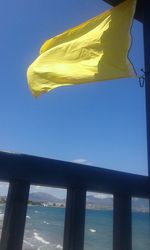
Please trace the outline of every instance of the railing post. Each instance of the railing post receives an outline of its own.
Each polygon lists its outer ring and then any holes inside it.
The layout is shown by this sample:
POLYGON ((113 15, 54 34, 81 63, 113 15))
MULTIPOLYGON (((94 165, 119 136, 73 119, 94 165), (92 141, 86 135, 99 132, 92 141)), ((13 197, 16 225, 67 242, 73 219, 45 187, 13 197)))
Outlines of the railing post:
POLYGON ((66 209, 65 222, 64 237, 63 250, 83 250, 84 246, 84 233, 85 219, 85 215, 86 195, 86 191, 81 189, 77 190, 78 189, 71 189, 73 190, 68 190, 67 195, 66 209))
POLYGON ((17 182, 10 183, 7 199, 6 207, 5 212, 3 226, 2 231, 2 235, 0 245, 0 249, 3 250, 21 250, 22 248, 23 239, 25 223, 27 206, 30 184, 23 181, 19 181, 17 182))
POLYGON ((131 223, 131 197, 128 195, 119 194, 115 194, 114 197, 114 209, 113 228, 113 250, 131 250, 132 248, 132 242, 131 223))

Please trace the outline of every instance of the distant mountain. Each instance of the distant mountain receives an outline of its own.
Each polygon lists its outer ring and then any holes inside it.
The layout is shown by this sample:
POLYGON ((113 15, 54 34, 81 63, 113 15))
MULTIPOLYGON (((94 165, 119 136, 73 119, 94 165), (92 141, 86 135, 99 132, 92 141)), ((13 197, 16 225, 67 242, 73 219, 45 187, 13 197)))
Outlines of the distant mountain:
POLYGON ((113 206, 113 199, 111 198, 98 198, 92 195, 88 195, 86 199, 87 203, 98 205, 113 206))
MULTIPOLYGON (((89 207, 89 203, 90 204, 98 208, 98 207, 105 208, 113 208, 113 198, 98 198, 94 196, 90 195, 88 196, 87 197, 87 203, 89 207)), ((149 209, 149 203, 148 199, 134 198, 132 200, 132 207, 133 211, 148 211, 149 209)))
MULTIPOLYGON (((89 208, 96 208, 109 209, 113 209, 113 198, 109 197, 110 198, 99 198, 92 195, 87 195, 86 200, 88 209, 89 208)), ((47 193, 41 192, 34 192, 29 195, 29 200, 35 202, 44 202, 44 203, 48 202, 57 203, 61 203, 63 204, 67 201, 64 199, 57 198, 57 197, 47 193)), ((135 211, 148 211, 149 207, 149 204, 148 199, 133 198, 132 203, 132 209, 135 211)))
POLYGON ((102 198, 96 197, 92 195, 87 195, 86 200, 86 206, 87 208, 96 209, 105 209, 109 210, 107 209, 112 210, 113 208, 113 199, 111 198, 102 198))
POLYGON ((35 193, 31 193, 29 196, 29 200, 35 202, 51 202, 58 203, 62 203, 63 200, 56 197, 50 194, 42 192, 33 192, 35 193))
MULTIPOLYGON (((57 197, 47 193, 41 192, 34 192, 29 195, 29 200, 36 202, 50 202, 61 203, 65 203, 65 199, 63 199, 57 198, 57 197)), ((87 203, 89 203, 95 205, 101 205, 112 206, 112 198, 97 198, 91 195, 88 195, 86 199, 87 203)))

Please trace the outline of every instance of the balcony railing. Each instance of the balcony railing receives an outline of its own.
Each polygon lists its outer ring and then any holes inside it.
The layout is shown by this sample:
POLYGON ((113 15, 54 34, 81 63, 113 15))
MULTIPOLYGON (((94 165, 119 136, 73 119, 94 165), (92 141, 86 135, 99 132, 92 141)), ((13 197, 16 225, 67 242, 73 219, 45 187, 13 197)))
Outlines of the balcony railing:
POLYGON ((85 209, 86 205, 86 191, 93 191, 106 193, 110 193, 114 195, 113 224, 113 250, 132 250, 131 209, 131 200, 132 196, 150 198, 150 179, 149 177, 109 170, 68 162, 54 160, 38 157, 26 155, 6 153, 0 152, 0 181, 7 181, 10 183, 8 193, 2 232, 0 247, 1 250, 21 250, 22 248, 29 191, 30 185, 40 185, 63 188, 67 188, 67 196, 65 222, 63 250, 83 250, 84 246, 85 209))

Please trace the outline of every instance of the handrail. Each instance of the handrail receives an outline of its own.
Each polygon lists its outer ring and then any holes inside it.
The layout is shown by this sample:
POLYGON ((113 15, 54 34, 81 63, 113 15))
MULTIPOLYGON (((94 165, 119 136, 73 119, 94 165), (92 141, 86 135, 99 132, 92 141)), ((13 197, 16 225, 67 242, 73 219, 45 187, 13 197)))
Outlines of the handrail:
POLYGON ((80 188, 85 189, 91 191, 97 191, 108 193, 126 193, 130 194, 134 196, 145 197, 149 197, 150 193, 150 178, 146 176, 143 176, 135 174, 131 174, 118 171, 110 170, 102 168, 94 167, 75 163, 62 161, 49 159, 40 157, 21 154, 16 154, 0 152, 0 181, 10 181, 22 180, 30 182, 32 184, 60 187, 61 188, 80 188))
POLYGON ((8 181, 10 185, 8 194, 1 239, 0 248, 2 250, 22 250, 22 245, 24 232, 26 211, 30 185, 33 184, 65 188, 67 189, 66 213, 65 218, 64 238, 63 249, 66 250, 83 250, 84 246, 85 206, 86 208, 86 191, 92 191, 110 193, 114 195, 113 232, 113 250, 132 250, 131 215, 131 197, 134 196, 149 198, 150 196, 150 177, 110 170, 69 162, 55 160, 39 157, 21 154, 16 154, 0 152, 0 181, 8 181), (18 219, 16 221, 16 214, 18 219))

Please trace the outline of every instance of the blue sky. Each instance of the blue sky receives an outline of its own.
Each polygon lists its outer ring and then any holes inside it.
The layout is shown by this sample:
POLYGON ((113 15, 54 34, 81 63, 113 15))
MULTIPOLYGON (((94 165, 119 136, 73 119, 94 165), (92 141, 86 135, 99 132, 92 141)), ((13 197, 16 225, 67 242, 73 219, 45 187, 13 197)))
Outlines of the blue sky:
MULTIPOLYGON (((0 100, 0 112, 1 116, 0 129, 0 150, 18 152, 29 154, 70 161, 74 161, 101 167, 146 175, 147 171, 146 135, 145 112, 145 97, 144 88, 140 88, 138 79, 122 79, 105 82, 58 88, 51 92, 36 99, 32 97, 27 85, 26 74, 27 68, 38 55, 38 51, 45 40, 98 14, 111 7, 101 0, 82 0, 78 1, 70 0, 40 1, 33 0, 19 1, 21 0, 7 1, 0 2, 0 25, 1 38, 0 49, 1 53, 0 68, 0 79, 1 83, 0 100)), ((132 47, 130 51, 130 57, 138 73, 141 74, 140 69, 144 67, 143 56, 143 41, 142 26, 139 22, 134 21, 132 29, 133 38, 132 47)))

